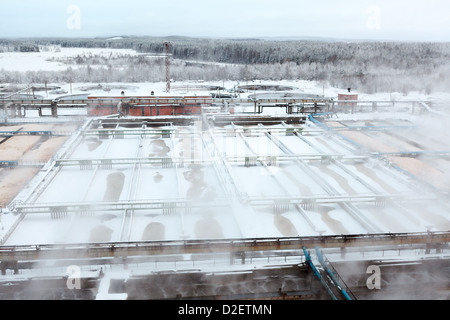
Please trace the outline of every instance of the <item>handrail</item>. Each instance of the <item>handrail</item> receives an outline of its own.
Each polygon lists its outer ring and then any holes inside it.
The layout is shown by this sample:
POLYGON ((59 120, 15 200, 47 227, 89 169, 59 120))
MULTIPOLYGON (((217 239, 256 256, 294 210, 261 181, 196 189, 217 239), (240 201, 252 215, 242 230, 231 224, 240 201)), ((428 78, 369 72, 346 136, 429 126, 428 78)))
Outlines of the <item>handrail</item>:
POLYGON ((240 252, 280 250, 298 250, 303 247, 313 247, 318 246, 322 248, 363 247, 368 246, 373 247, 391 244, 414 244, 439 245, 445 243, 450 243, 450 232, 425 232, 421 233, 399 233, 343 235, 317 236, 273 238, 245 238, 180 240, 152 241, 115 242, 93 243, 48 244, 0 246, 0 261, 34 260, 66 258, 91 258, 120 256, 124 257, 131 256, 164 255, 188 253, 192 254, 209 252, 213 251, 217 253, 224 252, 240 252))
POLYGON ((120 100, 132 105, 144 103, 149 104, 161 103, 165 104, 180 103, 202 103, 206 104, 223 103, 245 103, 249 104, 260 103, 270 103, 274 104, 281 103, 288 104, 303 103, 356 103, 360 104, 367 103, 383 103, 394 104, 404 103, 408 104, 415 103, 421 104, 424 108, 429 109, 424 106, 431 101, 413 100, 394 101, 390 100, 335 100, 332 98, 323 97, 297 98, 261 98, 257 99, 251 98, 213 98, 205 96, 193 96, 185 97, 181 96, 163 97, 121 97, 89 97, 86 99, 60 100, 56 99, 44 99, 40 98, 36 99, 13 99, 9 98, 15 94, 8 97, 0 99, 3 102, 11 102, 21 104, 49 104, 56 103, 64 105, 78 104, 81 105, 88 105, 92 103, 115 103, 120 100))

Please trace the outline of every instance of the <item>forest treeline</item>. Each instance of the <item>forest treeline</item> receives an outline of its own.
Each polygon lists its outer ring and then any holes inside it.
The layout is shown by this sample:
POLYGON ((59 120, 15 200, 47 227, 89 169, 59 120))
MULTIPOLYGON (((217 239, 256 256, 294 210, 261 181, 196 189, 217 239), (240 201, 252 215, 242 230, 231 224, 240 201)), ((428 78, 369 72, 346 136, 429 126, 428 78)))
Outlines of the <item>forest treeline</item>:
MULTIPOLYGON (((191 80, 219 81, 226 80, 244 81, 259 80, 316 80, 335 87, 351 87, 362 92, 396 92, 423 91, 429 94, 433 91, 448 91, 450 83, 450 43, 371 42, 317 41, 284 41, 249 39, 200 39, 177 37, 163 38, 141 37, 122 37, 109 39, 94 38, 84 39, 50 39, 0 40, 0 51, 33 51, 50 46, 63 47, 133 49, 140 53, 151 53, 164 54, 165 50, 164 42, 169 41, 172 58, 171 77, 174 81, 191 80)), ((137 56, 128 55, 109 59, 84 56, 75 57, 65 72, 48 71, 19 73, 1 71, 0 82, 60 82, 64 81, 81 82, 104 82, 108 81, 121 82, 163 81, 165 77, 163 59, 143 55, 137 56)))

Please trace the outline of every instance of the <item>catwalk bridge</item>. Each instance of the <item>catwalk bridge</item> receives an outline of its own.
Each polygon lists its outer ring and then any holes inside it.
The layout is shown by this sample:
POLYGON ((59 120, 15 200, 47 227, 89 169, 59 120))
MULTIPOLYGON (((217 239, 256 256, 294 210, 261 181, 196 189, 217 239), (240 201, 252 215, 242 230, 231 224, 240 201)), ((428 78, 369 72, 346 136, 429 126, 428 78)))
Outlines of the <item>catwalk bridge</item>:
POLYGON ((253 113, 262 114, 265 108, 285 108, 287 114, 304 113, 333 112, 344 109, 352 113, 357 108, 370 108, 374 110, 384 107, 394 110, 396 105, 406 105, 411 106, 411 112, 421 109, 430 112, 434 111, 427 105, 431 102, 415 101, 389 101, 335 100, 331 98, 323 97, 297 98, 212 98, 208 96, 203 96, 139 97, 120 97, 90 97, 86 99, 63 100, 53 99, 0 99, 0 110, 4 110, 5 114, 10 117, 25 117, 27 110, 37 110, 40 117, 45 109, 50 110, 53 117, 58 117, 59 111, 78 109, 86 109, 88 115, 94 116, 116 114, 122 111, 127 114, 135 116, 172 115, 201 115, 204 108, 207 111, 215 110, 215 112, 233 112, 235 106, 244 105, 253 107, 253 113))
POLYGON ((304 247, 309 248, 317 247, 324 248, 340 248, 399 245, 422 245, 437 248, 450 242, 450 232, 426 232, 424 233, 399 233, 377 234, 343 235, 296 237, 290 238, 221 239, 157 241, 121 242, 66 244, 28 245, 6 246, 0 246, 0 262, 4 263, 22 261, 73 259, 122 258, 141 256, 190 254, 220 253, 241 254, 247 252, 281 250, 300 250, 304 247))

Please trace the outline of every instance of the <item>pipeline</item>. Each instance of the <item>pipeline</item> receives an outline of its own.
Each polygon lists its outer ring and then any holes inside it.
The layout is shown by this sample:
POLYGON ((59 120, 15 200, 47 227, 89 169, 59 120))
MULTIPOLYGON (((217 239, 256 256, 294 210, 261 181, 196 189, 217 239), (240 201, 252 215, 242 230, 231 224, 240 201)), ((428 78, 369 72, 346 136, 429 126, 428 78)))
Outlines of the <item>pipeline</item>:
MULTIPOLYGON (((405 175, 409 177, 413 180, 418 182, 432 192, 439 193, 441 192, 438 188, 423 179, 416 175, 402 168, 396 164, 390 161, 389 162, 389 166, 405 175)), ((375 154, 375 158, 381 159, 382 160, 383 159, 382 154, 375 154)))
POLYGON ((330 269, 318 247, 315 247, 318 258, 319 261, 323 268, 326 270, 332 281, 335 285, 340 291, 346 300, 352 300, 352 299, 346 291, 347 290, 343 289, 340 283, 333 272, 330 269))
MULTIPOLYGON (((435 187, 429 183, 410 172, 389 161, 389 166, 419 182, 430 190, 436 192, 440 191, 435 187)), ((309 114, 308 117, 310 121, 322 128, 328 131, 333 131, 333 129, 327 126, 314 118, 313 115, 309 114)), ((338 135, 350 143, 354 145, 359 149, 361 149, 361 145, 337 132, 333 132, 338 135)), ((372 153, 372 156, 378 159, 382 160, 384 155, 389 155, 389 153, 372 153)), ((437 154, 441 153, 446 155, 447 151, 439 151, 435 153, 437 154)), ((316 114, 319 115, 325 115, 328 113, 316 114)), ((417 155, 422 153, 416 152, 417 155)), ((394 153, 392 154, 401 154, 399 153, 394 153)), ((407 152, 402 154, 407 154, 407 152)), ((429 151, 425 153, 430 153, 429 151)), ((424 153, 426 152, 421 152, 424 153)))
MULTIPOLYGON (((310 121, 322 128, 328 131, 333 131, 333 129, 325 125, 319 121, 315 119, 314 119, 313 115, 309 114, 308 117, 310 121)), ((336 132, 334 132, 338 135, 343 139, 347 141, 359 149, 361 148, 361 145, 360 145, 354 141, 336 132)), ((323 113, 319 114, 316 114, 316 116, 319 115, 325 115, 328 113, 323 113)))
MULTIPOLYGON (((330 128, 314 118, 312 114, 309 114, 308 116, 309 120, 320 127, 321 127, 327 130, 331 130, 331 128, 330 128)), ((319 115, 323 115, 321 114, 316 114, 316 116, 319 115)))
POLYGON ((319 280, 326 290, 333 300, 337 300, 337 298, 327 284, 323 279, 319 272, 312 261, 311 257, 305 246, 302 247, 307 262, 312 269, 314 273, 314 274, 319 280))

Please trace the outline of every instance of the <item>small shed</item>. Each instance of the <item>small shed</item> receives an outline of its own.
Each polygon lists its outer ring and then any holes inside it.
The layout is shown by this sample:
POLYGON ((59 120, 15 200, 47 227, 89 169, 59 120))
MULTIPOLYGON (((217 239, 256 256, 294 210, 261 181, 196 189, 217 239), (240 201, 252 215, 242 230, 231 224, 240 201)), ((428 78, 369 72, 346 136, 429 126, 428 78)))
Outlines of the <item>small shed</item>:
POLYGON ((352 92, 351 88, 349 88, 348 87, 347 92, 338 94, 338 99, 339 103, 338 106, 341 107, 356 107, 358 98, 358 94, 356 92, 352 92), (350 102, 342 102, 348 100, 350 102))

